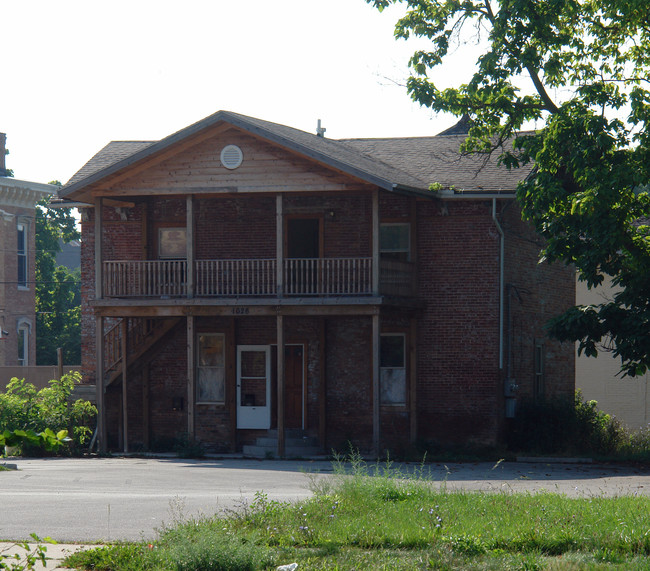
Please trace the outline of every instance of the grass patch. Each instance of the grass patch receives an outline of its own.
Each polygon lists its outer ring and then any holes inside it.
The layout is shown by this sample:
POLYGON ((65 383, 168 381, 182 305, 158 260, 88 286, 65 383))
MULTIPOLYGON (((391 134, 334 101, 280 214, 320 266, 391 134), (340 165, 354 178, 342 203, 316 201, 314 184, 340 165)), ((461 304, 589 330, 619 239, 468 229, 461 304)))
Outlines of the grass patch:
POLYGON ((633 497, 572 499, 556 494, 528 494, 449 492, 441 482, 430 482, 424 466, 414 474, 404 475, 389 464, 368 466, 356 457, 350 462, 337 462, 334 479, 313 480, 314 497, 296 504, 274 501, 259 491, 252 502, 212 518, 181 520, 162 530, 154 543, 127 543, 104 547, 70 557, 65 564, 95 570, 262 570, 297 562, 299 571, 310 569, 625 569, 650 569, 650 497, 633 497))

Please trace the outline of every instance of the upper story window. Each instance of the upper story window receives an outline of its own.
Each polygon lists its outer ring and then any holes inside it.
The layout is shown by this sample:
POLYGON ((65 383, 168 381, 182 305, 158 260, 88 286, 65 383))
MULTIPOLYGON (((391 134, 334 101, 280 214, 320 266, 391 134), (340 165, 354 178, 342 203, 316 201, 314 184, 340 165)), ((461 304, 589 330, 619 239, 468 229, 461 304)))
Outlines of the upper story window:
POLYGON ((28 286, 28 270, 27 247, 27 238, 28 234, 27 229, 27 225, 23 223, 17 223, 17 283, 18 287, 27 288, 28 286))
POLYGON ((382 223, 380 226, 380 254, 383 259, 389 259, 407 262, 411 260, 410 243, 411 243, 410 224, 406 223, 382 223))

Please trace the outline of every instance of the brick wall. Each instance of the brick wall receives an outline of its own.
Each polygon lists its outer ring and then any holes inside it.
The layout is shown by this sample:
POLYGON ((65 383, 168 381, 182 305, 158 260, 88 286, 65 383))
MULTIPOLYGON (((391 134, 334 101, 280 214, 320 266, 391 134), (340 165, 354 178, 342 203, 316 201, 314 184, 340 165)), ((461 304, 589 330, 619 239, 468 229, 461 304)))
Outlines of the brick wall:
POLYGON ((31 326, 28 345, 29 349, 28 360, 28 365, 35 365, 36 361, 35 285, 35 228, 34 209, 3 205, 1 209, 12 215, 8 220, 0 215, 0 242, 3 246, 0 255, 0 326, 10 334, 0 342, 0 365, 7 366, 18 366, 18 335, 17 328, 21 320, 27 319, 31 326), (27 287, 18 287, 17 280, 17 226, 19 222, 24 223, 28 229, 27 242, 27 281, 27 287))

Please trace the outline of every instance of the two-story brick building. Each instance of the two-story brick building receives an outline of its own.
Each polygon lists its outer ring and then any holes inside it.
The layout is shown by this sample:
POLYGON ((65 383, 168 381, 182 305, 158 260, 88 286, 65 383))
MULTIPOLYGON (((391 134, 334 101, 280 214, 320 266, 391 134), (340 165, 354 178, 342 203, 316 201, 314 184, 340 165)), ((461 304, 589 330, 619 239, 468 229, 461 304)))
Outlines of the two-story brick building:
POLYGON ((498 168, 493 160, 459 156, 460 134, 421 138, 333 140, 238 114, 221 111, 160 141, 112 142, 96 154, 61 190, 62 199, 87 204, 82 217, 83 366, 86 383, 97 380, 101 446, 107 448, 156 447, 184 432, 215 451, 250 451, 255 440, 281 455, 294 453, 294 431, 317 440, 321 449, 342 448, 349 442, 363 450, 401 449, 415 441, 495 444, 501 439, 518 398, 573 395, 573 349, 544 338, 544 321, 574 303, 573 272, 563 267, 538 264, 539 240, 521 219, 513 194, 521 173, 498 168))
POLYGON ((36 365, 35 324, 35 206, 38 201, 56 193, 56 186, 21 180, 5 176, 5 147, 6 135, 0 132, 0 245, 0 326, 0 366, 14 367, 36 365))

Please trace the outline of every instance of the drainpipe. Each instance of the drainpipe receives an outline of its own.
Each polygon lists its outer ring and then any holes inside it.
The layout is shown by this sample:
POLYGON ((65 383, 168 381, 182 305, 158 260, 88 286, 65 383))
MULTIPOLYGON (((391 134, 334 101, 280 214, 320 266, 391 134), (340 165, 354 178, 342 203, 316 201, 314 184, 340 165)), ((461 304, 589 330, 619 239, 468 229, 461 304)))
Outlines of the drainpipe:
POLYGON ((492 198, 492 218, 500 236, 499 276, 499 369, 503 371, 504 351, 504 263, 505 241, 505 234, 496 216, 496 198, 492 198))

